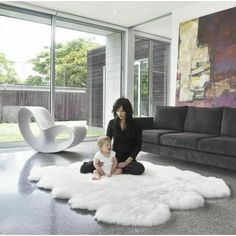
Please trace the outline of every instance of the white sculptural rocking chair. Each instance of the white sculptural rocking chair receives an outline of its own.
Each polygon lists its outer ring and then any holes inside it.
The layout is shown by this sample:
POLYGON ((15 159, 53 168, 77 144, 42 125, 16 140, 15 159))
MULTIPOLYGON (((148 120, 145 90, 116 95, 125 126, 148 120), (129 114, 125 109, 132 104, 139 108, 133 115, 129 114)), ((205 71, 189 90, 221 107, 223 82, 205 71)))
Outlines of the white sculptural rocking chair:
POLYGON ((40 152, 47 153, 54 153, 62 151, 66 149, 74 146, 78 144, 85 138, 87 131, 86 127, 82 126, 60 125, 56 125, 52 116, 47 109, 37 106, 26 106, 28 107, 23 107, 19 110, 18 115, 18 124, 22 135, 25 140, 31 147, 40 152), (38 125, 40 130, 40 134, 36 137, 33 133, 30 126, 30 121, 33 116, 38 125), (60 133, 64 133, 66 132, 71 136, 65 140, 55 139, 60 133))

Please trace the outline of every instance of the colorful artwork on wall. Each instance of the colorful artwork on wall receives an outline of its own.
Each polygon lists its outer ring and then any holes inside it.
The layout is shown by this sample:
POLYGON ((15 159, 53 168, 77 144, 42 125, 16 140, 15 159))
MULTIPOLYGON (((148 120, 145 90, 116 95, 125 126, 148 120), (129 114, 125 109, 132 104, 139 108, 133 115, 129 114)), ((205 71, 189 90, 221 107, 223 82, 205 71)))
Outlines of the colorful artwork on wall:
POLYGON ((235 24, 236 20, 236 8, 231 9, 219 12, 195 19, 184 22, 180 24, 179 33, 179 42, 178 63, 177 80, 176 103, 177 106, 184 105, 203 107, 214 107, 225 106, 236 107, 236 28, 235 24))

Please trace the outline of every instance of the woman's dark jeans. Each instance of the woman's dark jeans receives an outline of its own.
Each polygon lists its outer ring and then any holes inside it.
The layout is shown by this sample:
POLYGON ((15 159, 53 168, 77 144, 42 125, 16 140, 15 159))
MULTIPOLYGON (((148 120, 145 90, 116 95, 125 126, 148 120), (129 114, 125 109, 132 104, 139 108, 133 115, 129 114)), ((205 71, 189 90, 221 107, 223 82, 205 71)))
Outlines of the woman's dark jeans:
MULTIPOLYGON (((122 169, 122 174, 126 174, 139 175, 143 174, 143 173, 145 169, 143 165, 135 160, 130 163, 122 169)), ((96 169, 95 168, 93 164, 93 161, 87 161, 89 162, 84 162, 80 169, 80 172, 83 173, 94 173, 92 172, 96 169)))

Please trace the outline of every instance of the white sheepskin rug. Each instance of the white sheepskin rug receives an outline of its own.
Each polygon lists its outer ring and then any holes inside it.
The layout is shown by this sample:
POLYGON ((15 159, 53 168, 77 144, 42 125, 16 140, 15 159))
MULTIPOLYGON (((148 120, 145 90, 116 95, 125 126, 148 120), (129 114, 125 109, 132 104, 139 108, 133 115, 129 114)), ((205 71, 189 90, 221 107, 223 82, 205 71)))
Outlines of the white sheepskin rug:
POLYGON ((230 195, 230 190, 223 180, 213 177, 205 177, 190 171, 183 171, 173 167, 155 165, 145 161, 141 162, 145 167, 145 173, 139 176, 131 175, 120 175, 109 177, 103 177, 99 180, 91 180, 93 174, 81 174, 79 170, 82 162, 78 162, 67 166, 51 166, 34 169, 33 168, 28 179, 31 181, 38 181, 37 185, 39 188, 50 189, 53 198, 67 199, 72 209, 77 208, 91 210, 96 210, 95 218, 99 221, 124 225, 146 226, 150 226, 162 224, 169 220, 171 216, 171 210, 182 210, 199 208, 204 206, 204 198, 222 198, 230 195))

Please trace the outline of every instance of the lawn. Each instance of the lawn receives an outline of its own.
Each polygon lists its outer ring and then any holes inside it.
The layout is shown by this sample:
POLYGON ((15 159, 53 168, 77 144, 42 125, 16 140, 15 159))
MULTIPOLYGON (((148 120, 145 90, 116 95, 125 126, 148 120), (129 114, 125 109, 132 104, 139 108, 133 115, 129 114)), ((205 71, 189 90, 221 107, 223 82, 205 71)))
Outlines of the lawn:
MULTIPOLYGON (((16 123, 1 123, 0 126, 0 142, 14 142, 23 141, 23 138, 18 127, 18 124, 16 123)), ((95 127, 88 127, 87 132, 87 137, 95 136, 99 136, 104 135, 104 129, 95 127)), ((81 125, 86 125, 86 122, 84 121, 69 121, 65 122, 56 122, 56 124, 62 124, 81 125)), ((36 123, 31 123, 31 128, 34 135, 37 136, 39 133, 39 129, 36 123)), ((66 133, 63 133, 57 137, 61 139, 63 138, 67 138, 68 136, 68 134, 66 133)))

